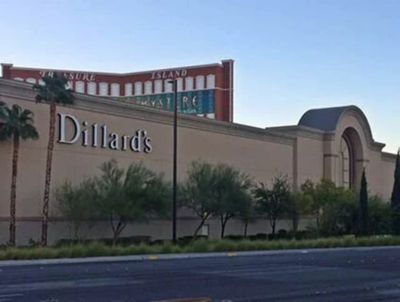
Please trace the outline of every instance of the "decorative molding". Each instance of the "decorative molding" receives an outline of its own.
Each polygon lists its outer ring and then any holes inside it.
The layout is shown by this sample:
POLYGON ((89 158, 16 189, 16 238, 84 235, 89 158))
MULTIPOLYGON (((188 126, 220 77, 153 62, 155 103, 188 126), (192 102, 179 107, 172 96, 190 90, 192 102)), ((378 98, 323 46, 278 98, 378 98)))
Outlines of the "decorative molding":
POLYGON ((342 118, 347 115, 347 116, 351 116, 355 118, 361 125, 363 129, 366 129, 366 134, 364 131, 364 135, 367 141, 368 146, 371 150, 376 151, 380 151, 380 153, 385 146, 385 144, 378 142, 376 142, 373 138, 372 131, 368 121, 365 115, 360 108, 359 108, 355 106, 351 106, 351 107, 343 112, 339 118, 338 123, 339 124, 342 118))
MULTIPOLYGON (((74 105, 68 105, 63 107, 78 109, 103 114, 136 119, 168 125, 172 125, 173 119, 173 113, 161 110, 124 102, 113 101, 108 98, 104 98, 96 96, 78 94, 74 94, 76 99, 74 105)), ((178 126, 188 128, 204 131, 269 142, 283 144, 293 146, 296 137, 285 134, 278 133, 264 129, 250 126, 215 120, 189 115, 179 114, 178 126)), ((0 97, 8 97, 31 102, 35 102, 35 93, 32 89, 32 84, 12 80, 0 79, 0 97)))
POLYGON ((338 158, 340 156, 337 154, 333 154, 327 153, 323 155, 325 157, 323 158, 330 157, 338 158))
POLYGON ((368 159, 355 159, 355 162, 364 163, 368 163, 371 161, 368 159))
MULTIPOLYGON (((35 71, 40 70, 66 72, 80 72, 93 73, 97 75, 106 75, 120 77, 135 75, 146 74, 157 72, 167 71, 179 69, 196 69, 207 68, 218 67, 222 68, 223 67, 222 63, 213 63, 209 64, 195 65, 185 66, 173 67, 169 68, 157 69, 136 72, 120 73, 107 72, 87 71, 80 70, 58 69, 51 68, 35 67, 23 67, 15 66, 12 64, 1 64, 7 66, 11 66, 11 69, 20 70, 24 70, 35 71)), ((225 61, 220 61, 223 62, 225 61)))
POLYGON ((390 153, 386 152, 382 152, 381 155, 381 159, 389 162, 394 163, 396 162, 397 154, 390 153))
POLYGON ((322 141, 324 138, 324 132, 318 129, 316 129, 308 127, 295 125, 290 125, 288 126, 270 127, 264 128, 267 130, 287 135, 292 135, 292 136, 308 138, 322 141))

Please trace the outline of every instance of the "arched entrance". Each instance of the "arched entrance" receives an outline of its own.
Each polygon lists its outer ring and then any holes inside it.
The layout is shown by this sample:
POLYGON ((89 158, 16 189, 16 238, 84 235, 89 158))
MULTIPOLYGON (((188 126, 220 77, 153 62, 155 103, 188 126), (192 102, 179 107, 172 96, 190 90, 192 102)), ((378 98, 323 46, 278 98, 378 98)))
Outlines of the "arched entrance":
POLYGON ((341 136, 340 140, 339 149, 339 175, 340 185, 346 188, 358 188, 361 177, 363 166, 362 166, 364 155, 363 157, 363 152, 362 143, 359 135, 357 131, 351 127, 347 127, 341 136))

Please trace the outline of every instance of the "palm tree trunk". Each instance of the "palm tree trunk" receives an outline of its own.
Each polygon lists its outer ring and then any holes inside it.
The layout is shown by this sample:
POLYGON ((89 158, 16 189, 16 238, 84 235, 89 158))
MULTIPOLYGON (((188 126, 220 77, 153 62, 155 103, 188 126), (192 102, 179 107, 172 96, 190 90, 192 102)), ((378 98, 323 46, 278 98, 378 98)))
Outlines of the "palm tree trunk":
POLYGON ((56 109, 56 104, 52 102, 50 105, 49 133, 47 152, 45 181, 44 194, 42 214, 42 224, 41 243, 42 247, 47 245, 48 231, 48 224, 49 202, 50 189, 52 166, 52 160, 54 147, 55 131, 56 109))
POLYGON ((10 214, 9 237, 9 244, 15 247, 16 239, 16 216, 15 218, 16 212, 16 188, 17 174, 18 164, 19 142, 19 137, 15 132, 13 135, 13 147, 12 170, 11 188, 10 201, 10 214))

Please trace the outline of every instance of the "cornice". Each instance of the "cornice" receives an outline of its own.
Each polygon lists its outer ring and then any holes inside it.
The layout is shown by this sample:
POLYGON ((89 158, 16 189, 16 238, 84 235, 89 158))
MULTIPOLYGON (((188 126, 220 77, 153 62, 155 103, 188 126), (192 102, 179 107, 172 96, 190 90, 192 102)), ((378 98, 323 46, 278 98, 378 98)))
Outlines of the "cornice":
POLYGON ((313 139, 322 141, 324 137, 324 132, 318 129, 316 129, 308 127, 296 125, 290 125, 288 126, 269 127, 264 129, 271 131, 272 131, 276 133, 282 133, 280 134, 290 135, 294 137, 301 137, 313 139))
MULTIPOLYGON (((108 98, 80 94, 74 93, 75 99, 74 105, 64 106, 66 107, 104 114, 129 118, 159 123, 161 124, 172 125, 173 117, 173 113, 125 102, 112 101, 108 98)), ((179 114, 178 125, 182 127, 228 135, 288 145, 294 146, 295 138, 291 136, 256 127, 214 120, 189 115, 179 114)), ((17 81, 4 79, 0 78, 0 97, 9 97, 30 102, 35 102, 35 93, 32 89, 32 84, 17 81)))
POLYGON ((121 77, 131 76, 145 74, 150 74, 148 73, 167 71, 181 69, 187 69, 191 70, 191 69, 214 68, 221 68, 223 67, 222 63, 226 61, 234 61, 232 60, 222 60, 221 63, 217 63, 205 64, 195 65, 183 66, 167 68, 157 69, 153 69, 145 71, 131 72, 124 73, 104 72, 93 71, 91 70, 87 71, 81 70, 59 69, 39 67, 25 67, 15 66, 12 64, 3 63, 0 65, 10 66, 12 70, 20 70, 25 71, 23 70, 32 71, 42 70, 51 71, 69 72, 88 73, 92 73, 98 75, 121 77))
POLYGON ((396 161, 397 155, 392 153, 385 152, 381 152, 382 161, 383 160, 388 161, 392 163, 395 163, 396 161))

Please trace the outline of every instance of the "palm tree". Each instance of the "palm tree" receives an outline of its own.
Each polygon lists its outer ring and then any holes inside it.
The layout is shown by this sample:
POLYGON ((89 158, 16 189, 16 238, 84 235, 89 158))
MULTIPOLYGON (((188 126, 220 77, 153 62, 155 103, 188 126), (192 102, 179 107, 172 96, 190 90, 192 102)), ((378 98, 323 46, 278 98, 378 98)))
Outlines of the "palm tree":
POLYGON ((62 74, 55 73, 52 77, 48 76, 43 77, 44 85, 34 85, 33 88, 37 92, 36 99, 37 102, 46 102, 50 105, 49 110, 50 115, 49 120, 49 133, 47 149, 47 153, 45 177, 45 182, 42 215, 42 223, 41 242, 42 246, 47 245, 48 221, 50 188, 52 167, 52 159, 54 147, 56 114, 56 104, 72 104, 74 99, 71 90, 66 88, 67 80, 62 74))
POLYGON ((33 124, 33 113, 29 110, 24 110, 19 106, 15 104, 10 108, 4 103, 0 102, 0 120, 1 124, 0 131, 0 141, 11 139, 13 140, 12 172, 11 181, 10 206, 10 214, 9 237, 9 244, 14 246, 16 241, 16 187, 18 164, 18 160, 20 139, 26 140, 27 139, 37 139, 39 136, 37 131, 33 124))

